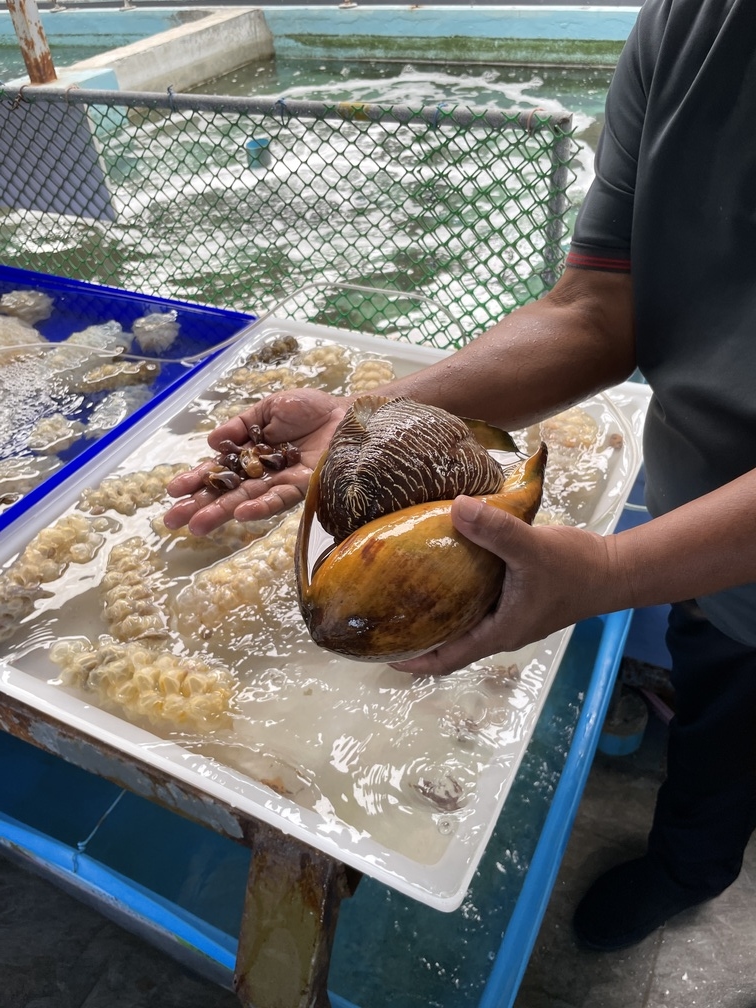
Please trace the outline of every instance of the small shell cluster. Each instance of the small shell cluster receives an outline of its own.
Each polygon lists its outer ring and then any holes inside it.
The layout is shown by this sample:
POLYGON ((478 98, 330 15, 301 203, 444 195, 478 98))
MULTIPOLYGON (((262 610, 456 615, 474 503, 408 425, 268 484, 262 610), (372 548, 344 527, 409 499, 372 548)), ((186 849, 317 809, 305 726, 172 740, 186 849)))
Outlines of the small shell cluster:
POLYGON ((62 517, 49 527, 40 531, 28 544, 17 561, 11 566, 9 575, 29 583, 34 581, 44 583, 56 581, 69 563, 85 564, 92 560, 103 544, 109 524, 107 520, 101 521, 75 513, 62 517))
POLYGON ((197 633, 206 638, 228 625, 230 614, 238 614, 242 608, 252 612, 265 612, 266 602, 274 595, 288 589, 293 600, 294 585, 293 562, 299 523, 302 511, 298 507, 287 514, 281 522, 267 535, 255 541, 251 545, 201 572, 177 596, 175 608, 179 629, 186 633, 197 633))
POLYGON ((190 467, 185 463, 169 464, 165 463, 146 471, 142 470, 120 476, 106 478, 98 486, 84 490, 79 501, 80 508, 93 514, 101 514, 107 510, 113 510, 123 515, 132 515, 139 509, 159 501, 164 497, 167 484, 180 472, 190 467))
POLYGON ((109 554, 105 572, 100 585, 100 591, 103 603, 103 617, 112 636, 121 641, 167 638, 169 634, 165 615, 155 583, 155 576, 160 567, 155 553, 141 536, 135 536, 112 548, 109 554))
POLYGON ((234 677, 228 669, 211 665, 198 657, 180 656, 134 641, 120 643, 104 637, 96 646, 85 640, 66 640, 57 642, 50 650, 50 659, 61 668, 61 682, 96 695, 102 704, 157 725, 166 724, 188 730, 204 729, 227 722, 237 685, 234 677))
POLYGON ((344 383, 350 368, 350 356, 346 348, 337 344, 317 346, 299 353, 295 360, 296 366, 307 370, 311 370, 313 375, 317 376, 319 383, 326 388, 338 388, 344 383))
POLYGON ((7 640, 17 631, 19 621, 33 612, 35 601, 46 593, 39 586, 59 579, 70 563, 86 564, 92 559, 104 543, 104 535, 109 523, 104 519, 93 519, 74 514, 61 518, 52 525, 38 533, 29 543, 20 556, 0 577, 0 640, 7 640))
MULTIPOLYGON (((387 360, 376 357, 358 356, 339 344, 324 344, 301 350, 292 336, 285 340, 273 340, 245 359, 243 364, 232 370, 213 386, 214 391, 236 396, 243 409, 262 394, 314 384, 327 391, 361 394, 372 390, 396 377, 393 365, 387 360)), ((215 422, 222 422, 223 416, 217 411, 214 416, 215 422)), ((230 416, 241 411, 237 409, 230 416)))
POLYGON ((355 367, 348 385, 349 394, 356 394, 360 395, 371 391, 391 381, 396 376, 392 364, 388 361, 377 358, 371 358, 359 362, 355 367))
POLYGON ((246 363, 251 366, 260 365, 266 366, 284 360, 299 350, 299 344, 296 338, 290 334, 285 334, 269 340, 259 348, 252 352, 246 359, 246 363))
POLYGON ((301 462, 301 455, 299 449, 287 442, 269 446, 264 440, 260 426, 252 425, 248 428, 251 444, 247 446, 238 446, 229 440, 221 443, 220 454, 216 456, 203 476, 204 485, 220 494, 237 488, 243 480, 259 478, 269 472, 277 472, 301 462))
POLYGON ((297 373, 287 366, 270 367, 263 370, 245 365, 235 369, 224 378, 215 384, 214 390, 226 394, 233 394, 253 397, 278 391, 299 387, 303 387, 306 383, 306 376, 297 373))

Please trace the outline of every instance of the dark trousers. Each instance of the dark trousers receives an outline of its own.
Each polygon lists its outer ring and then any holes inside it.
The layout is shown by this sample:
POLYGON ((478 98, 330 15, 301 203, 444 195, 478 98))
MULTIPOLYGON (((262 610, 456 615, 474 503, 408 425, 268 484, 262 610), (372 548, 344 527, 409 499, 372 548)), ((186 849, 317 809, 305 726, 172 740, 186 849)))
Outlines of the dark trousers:
POLYGON ((675 716, 671 722, 668 746, 667 779, 660 789, 648 849, 660 856, 677 882, 716 895, 734 881, 741 868, 744 849, 756 824, 756 649, 737 643, 716 629, 693 601, 672 606, 666 641, 673 660, 672 681, 675 691, 675 716))

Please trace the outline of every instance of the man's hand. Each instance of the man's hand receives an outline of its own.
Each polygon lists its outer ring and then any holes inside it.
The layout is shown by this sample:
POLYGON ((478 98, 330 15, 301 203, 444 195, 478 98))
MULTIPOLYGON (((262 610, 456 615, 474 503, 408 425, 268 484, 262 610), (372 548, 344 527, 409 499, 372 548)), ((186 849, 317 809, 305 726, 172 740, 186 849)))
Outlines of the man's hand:
POLYGON ((208 437, 209 446, 217 451, 223 441, 228 440, 241 447, 251 445, 250 430, 256 425, 260 428, 264 440, 271 445, 289 442, 299 447, 301 462, 277 472, 270 472, 259 478, 243 480, 237 488, 220 495, 203 484, 203 476, 211 464, 207 462, 179 475, 170 482, 167 489, 170 496, 186 498, 169 508, 164 517, 165 525, 173 530, 186 524, 195 535, 207 534, 233 517, 240 521, 261 520, 291 507, 303 499, 312 471, 329 443, 336 426, 344 416, 351 400, 315 390, 297 389, 272 394, 242 413, 215 429, 208 437))
POLYGON ((417 658, 392 664, 395 668, 416 675, 444 675, 496 653, 514 651, 580 620, 613 609, 609 586, 618 582, 612 576, 613 538, 566 526, 533 526, 493 506, 466 496, 456 497, 452 510, 455 527, 469 539, 501 557, 506 563, 503 587, 496 609, 464 636, 417 658))

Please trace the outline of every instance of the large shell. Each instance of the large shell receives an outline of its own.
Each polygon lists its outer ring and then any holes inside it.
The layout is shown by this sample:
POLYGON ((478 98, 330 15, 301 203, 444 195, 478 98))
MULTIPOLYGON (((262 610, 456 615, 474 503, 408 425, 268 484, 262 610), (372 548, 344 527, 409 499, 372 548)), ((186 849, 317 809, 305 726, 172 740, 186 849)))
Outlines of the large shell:
MULTIPOLYGON (((471 494, 467 487, 453 491, 448 499, 403 506, 364 523, 318 558, 310 574, 309 546, 311 530, 323 488, 322 471, 330 456, 324 456, 312 476, 296 551, 296 568, 301 612, 314 641, 322 647, 348 657, 368 661, 398 661, 414 657, 464 634, 490 610, 500 593, 505 564, 498 557, 467 540, 456 531, 451 519, 451 498, 460 492, 471 494)), ((540 505, 547 448, 543 444, 535 455, 503 472, 497 465, 497 481, 492 490, 472 494, 531 523, 540 505)), ((423 467, 432 472, 432 462, 423 458, 423 467)))
POLYGON ((450 500, 461 493, 475 495, 497 491, 502 481, 502 469, 480 443, 479 438, 487 435, 489 444, 511 451, 516 449, 508 434, 475 421, 476 436, 465 421, 441 409, 420 404, 404 397, 390 398, 367 395, 356 400, 334 433, 320 471, 317 509, 318 519, 326 532, 340 542, 362 525, 385 514, 428 501, 450 500))

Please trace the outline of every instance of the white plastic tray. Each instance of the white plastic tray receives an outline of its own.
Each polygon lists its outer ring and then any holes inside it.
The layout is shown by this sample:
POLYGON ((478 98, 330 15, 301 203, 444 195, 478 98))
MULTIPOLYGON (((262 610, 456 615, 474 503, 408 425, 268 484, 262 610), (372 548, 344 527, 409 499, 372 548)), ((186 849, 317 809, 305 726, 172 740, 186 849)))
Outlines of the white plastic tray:
MULTIPOLYGON (((295 675, 303 688, 266 701, 265 716, 251 728, 240 722, 228 753, 279 744, 282 756, 318 786, 300 802, 283 797, 242 770, 245 760, 222 759, 224 750, 159 736, 95 705, 52 681, 58 672, 45 657, 45 634, 30 616, 28 635, 22 630, 0 651, 0 689, 34 708, 266 822, 423 903, 449 912, 459 906, 494 826, 570 638, 569 628, 515 654, 501 655, 439 680, 417 681, 380 664, 348 662, 314 648, 301 650, 295 675), (429 802, 410 787, 410 797, 394 784, 414 780, 441 780, 440 791, 451 794, 449 807, 429 802), (455 802, 455 781, 442 780, 449 769, 464 786, 465 801, 455 802), (520 672, 509 680, 493 670, 515 665, 520 672), (487 713, 485 725, 474 725, 482 702, 487 713)), ((108 459, 100 459, 1 537, 0 564, 8 563, 38 531, 72 508, 84 487, 95 486, 107 475, 146 468, 168 460, 175 426, 183 427, 191 396, 199 396, 252 349, 274 336, 289 332, 305 343, 321 340, 389 358, 400 376, 443 357, 445 352, 271 317, 258 325, 242 344, 225 352, 113 450, 108 459)), ((613 453, 601 495, 592 504, 587 526, 604 534, 614 529, 641 464, 640 436, 649 396, 647 386, 628 382, 583 405, 590 414, 622 436, 622 447, 613 453)), ((66 633, 94 633, 86 606, 64 598, 66 633), (70 626, 69 612, 80 625, 70 626)))

